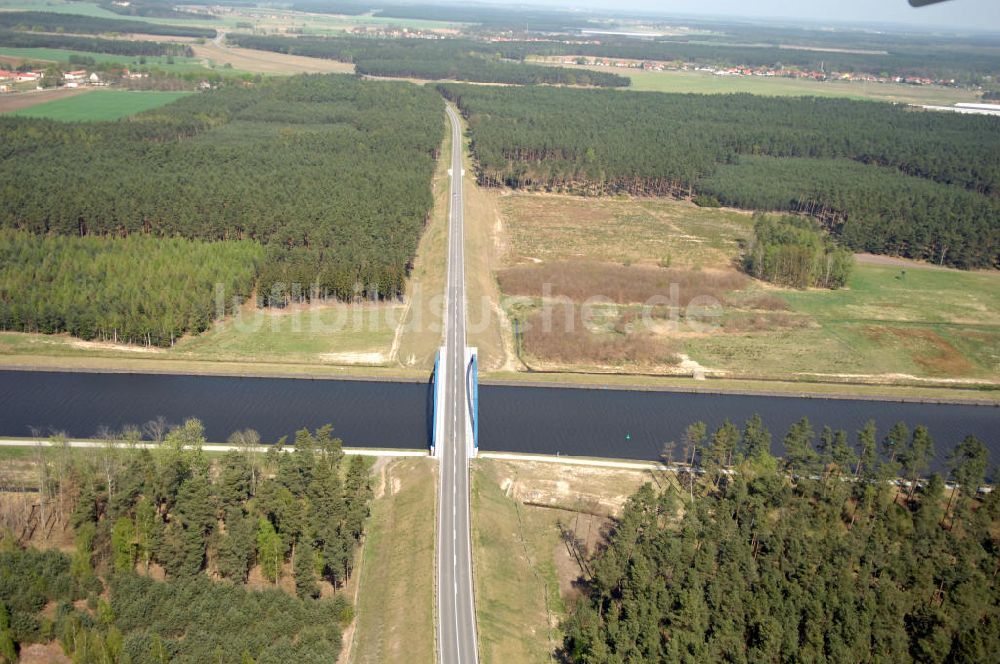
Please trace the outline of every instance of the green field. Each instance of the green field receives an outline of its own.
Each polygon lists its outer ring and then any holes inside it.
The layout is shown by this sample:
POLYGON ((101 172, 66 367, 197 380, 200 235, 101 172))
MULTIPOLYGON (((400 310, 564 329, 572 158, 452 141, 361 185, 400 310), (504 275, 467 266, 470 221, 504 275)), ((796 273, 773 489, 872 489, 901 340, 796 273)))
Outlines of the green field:
MULTIPOLYGON (((14 10, 35 11, 81 15, 104 18, 126 18, 102 8, 93 3, 83 2, 72 2, 61 0, 0 0, 0 10, 14 10)), ((127 17, 133 20, 142 20, 142 17, 127 17)))
POLYGON ((106 18, 136 20, 152 23, 193 25, 216 28, 233 28, 240 22, 253 22, 270 27, 285 26, 305 27, 305 33, 312 34, 339 32, 363 25, 393 27, 427 30, 457 28, 463 24, 449 22, 370 16, 354 16, 306 13, 270 7, 259 9, 251 7, 243 8, 250 16, 235 13, 218 16, 216 20, 206 19, 195 16, 189 19, 178 17, 165 18, 121 15, 107 10, 94 3, 59 0, 0 0, 0 10, 25 10, 75 14, 106 18))
POLYGON ((72 358, 141 359, 168 365, 173 362, 200 363, 206 366, 229 362, 257 366, 261 363, 282 363, 316 369, 326 365, 380 365, 388 361, 397 325, 404 313, 401 305, 390 304, 370 305, 351 305, 343 304, 291 310, 244 309, 239 319, 229 317, 198 336, 187 336, 170 349, 150 348, 84 342, 71 336, 0 332, 0 355, 21 356, 45 356, 69 360, 72 366, 72 358))
POLYGON ((960 102, 975 102, 980 98, 972 91, 936 86, 916 86, 900 84, 841 81, 814 81, 797 79, 736 76, 718 76, 705 72, 669 71, 665 72, 626 70, 634 90, 685 93, 748 93, 773 96, 802 96, 843 97, 905 103, 950 105, 960 102))
POLYGON ((809 327, 705 336, 685 340, 685 351, 702 364, 745 375, 786 375, 792 377, 814 374, 858 376, 903 374, 932 379, 977 379, 995 381, 1000 377, 1000 274, 927 268, 858 264, 845 290, 780 291, 780 296, 790 304, 790 315, 809 319, 809 327))
MULTIPOLYGON (((199 58, 178 56, 141 56, 143 58, 66 49, 44 48, 14 48, 0 47, 0 56, 22 59, 33 62, 69 62, 71 56, 90 59, 101 65, 116 65, 140 70, 157 69, 176 74, 198 71, 207 71, 199 58)), ((220 69, 219 73, 237 74, 232 70, 225 70, 220 69)))
POLYGON ((197 336, 184 340, 165 354, 172 357, 217 361, 253 361, 296 362, 317 364, 338 363, 380 364, 387 360, 398 323, 404 313, 402 305, 358 305, 338 304, 299 310, 252 310, 242 322, 230 319, 197 336))
POLYGON ((408 661, 427 662, 434 659, 434 598, 436 463, 434 459, 400 459, 378 466, 378 476, 373 479, 375 497, 367 530, 359 579, 360 586, 356 608, 356 625, 349 662, 356 664, 408 661))
POLYGON ((181 92, 128 91, 116 90, 97 90, 88 93, 44 103, 11 113, 20 117, 43 118, 62 121, 103 121, 121 119, 172 102, 189 93, 181 92))
MULTIPOLYGON (((976 102, 981 100, 977 94, 969 90, 950 88, 939 86, 918 86, 890 83, 875 83, 844 81, 819 81, 776 77, 738 76, 718 76, 708 72, 686 71, 650 71, 594 66, 581 66, 590 70, 615 73, 631 78, 629 90, 674 93, 725 94, 736 93, 748 93, 769 96, 800 96, 841 97, 923 105, 951 105, 961 102, 976 102)), ((572 67, 576 65, 562 65, 560 57, 558 62, 545 62, 549 64, 572 67)))
POLYGON ((206 20, 195 17, 189 19, 181 17, 175 18, 165 18, 123 15, 104 9, 95 3, 64 0, 0 0, 0 11, 10 10, 34 11, 70 14, 112 19, 142 21, 150 23, 166 24, 201 25, 209 27, 217 27, 223 25, 225 21, 218 21, 206 20))

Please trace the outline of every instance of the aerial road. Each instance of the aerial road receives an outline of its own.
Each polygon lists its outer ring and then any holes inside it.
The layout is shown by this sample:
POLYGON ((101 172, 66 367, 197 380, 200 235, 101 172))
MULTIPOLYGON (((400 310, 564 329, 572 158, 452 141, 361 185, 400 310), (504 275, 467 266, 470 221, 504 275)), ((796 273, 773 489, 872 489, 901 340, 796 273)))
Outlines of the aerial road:
POLYGON ((471 553, 469 467, 466 426, 465 347, 464 236, 463 232, 462 163, 462 136, 459 119, 450 105, 447 110, 452 132, 452 162, 450 174, 451 195, 450 199, 448 267, 446 289, 445 350, 447 357, 445 372, 444 436, 437 444, 437 455, 440 460, 439 502, 437 557, 437 618, 439 662, 443 664, 473 663, 478 661, 471 553))

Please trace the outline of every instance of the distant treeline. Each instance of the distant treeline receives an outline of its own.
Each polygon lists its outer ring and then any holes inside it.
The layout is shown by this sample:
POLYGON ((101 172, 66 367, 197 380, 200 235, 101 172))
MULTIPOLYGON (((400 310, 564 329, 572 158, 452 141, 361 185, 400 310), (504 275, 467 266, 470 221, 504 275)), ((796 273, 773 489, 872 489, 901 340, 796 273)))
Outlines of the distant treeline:
POLYGON ((520 6, 503 6, 447 4, 408 4, 360 1, 356 0, 297 0, 293 5, 293 10, 348 15, 358 15, 372 12, 374 16, 407 19, 475 24, 494 30, 533 31, 551 31, 555 32, 595 26, 588 15, 578 11, 561 11, 557 9, 530 9, 520 6))
POLYGON ((934 79, 952 79, 967 83, 998 75, 1000 71, 1000 54, 969 48, 953 49, 944 47, 934 48, 930 55, 925 47, 897 46, 886 54, 834 52, 744 44, 719 44, 677 40, 635 40, 610 37, 598 43, 575 44, 556 41, 548 42, 504 42, 504 52, 507 57, 524 57, 528 55, 580 55, 670 62, 674 61, 716 66, 784 67, 831 72, 855 72, 879 75, 928 77, 934 79))
POLYGON ((374 76, 407 77, 437 80, 443 79, 495 83, 526 84, 553 84, 604 87, 627 87, 630 79, 612 73, 534 65, 506 59, 495 45, 487 42, 459 39, 382 39, 349 37, 331 38, 261 36, 233 34, 226 38, 237 46, 275 52, 336 60, 355 64, 357 73, 374 76))
POLYGON ((43 34, 0 29, 0 47, 19 48, 50 48, 103 53, 126 56, 192 56, 193 52, 190 46, 184 44, 161 42, 105 39, 89 37, 57 34, 43 34))
POLYGON ((131 0, 127 2, 115 2, 111 0, 101 0, 98 4, 102 9, 122 15, 157 18, 180 19, 206 21, 217 20, 214 15, 202 12, 196 14, 175 9, 174 5, 183 3, 174 3, 168 0, 131 0))
MULTIPOLYGON (((953 79, 966 83, 983 81, 1000 73, 1000 55, 989 50, 996 44, 987 37, 965 36, 958 38, 850 30, 827 31, 694 20, 685 24, 707 30, 695 37, 664 37, 642 40, 611 35, 583 36, 589 43, 570 43, 558 40, 501 43, 505 57, 521 59, 531 55, 577 55, 644 60, 688 62, 708 65, 766 67, 784 66, 804 69, 953 79), (870 53, 853 53, 836 50, 850 48, 874 51, 870 53), (781 48, 787 45, 809 48, 781 48), (830 50, 808 50, 816 47, 830 50)), ((597 14, 517 7, 408 4, 391 4, 356 1, 298 0, 292 8, 303 11, 358 15, 372 11, 375 16, 470 24, 470 31, 526 33, 565 33, 574 35, 573 41, 578 42, 580 31, 590 29, 616 29, 597 14)))
POLYGON ((544 88, 507 88, 451 85, 438 86, 448 98, 456 101, 469 122, 480 184, 593 193, 688 196, 706 193, 731 206, 807 213, 818 218, 849 247, 928 260, 963 267, 1000 266, 1000 119, 919 112, 886 104, 839 99, 775 98, 746 95, 689 95, 544 88))
POLYGON ((22 31, 51 32, 60 32, 84 34, 123 33, 138 33, 154 35, 202 38, 214 38, 217 33, 212 29, 166 25, 139 21, 111 19, 79 15, 45 12, 24 11, 20 12, 0 12, 0 28, 4 28, 22 31))
POLYGON ((398 82, 364 81, 348 76, 325 75, 266 80, 254 85, 237 84, 186 98, 121 122, 67 123, 0 116, 0 226, 22 229, 38 234, 119 237, 135 235, 174 236, 205 240, 253 239, 266 245, 257 291, 265 302, 281 304, 292 298, 382 296, 400 295, 433 201, 429 184, 444 131, 443 101, 435 90, 398 82))
POLYGON ((713 195, 726 205, 748 209, 778 210, 809 214, 819 219, 848 246, 857 250, 895 254, 966 268, 1000 266, 1000 198, 995 193, 989 196, 902 173, 896 169, 870 165, 844 159, 819 159, 740 156, 733 163, 720 165, 716 172, 697 181, 698 190, 713 195))

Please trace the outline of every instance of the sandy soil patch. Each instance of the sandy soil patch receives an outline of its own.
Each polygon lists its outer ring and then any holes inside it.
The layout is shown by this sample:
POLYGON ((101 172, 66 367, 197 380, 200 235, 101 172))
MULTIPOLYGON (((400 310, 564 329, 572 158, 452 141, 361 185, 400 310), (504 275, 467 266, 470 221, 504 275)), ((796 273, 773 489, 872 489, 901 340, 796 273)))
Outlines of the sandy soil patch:
POLYGON ((27 646, 20 652, 19 661, 22 664, 71 664, 71 660, 63 653, 60 645, 56 641, 48 644, 32 644, 27 646))
POLYGON ((320 359, 324 362, 339 364, 384 364, 386 361, 386 355, 381 352, 336 352, 320 354, 320 359))
POLYGON ((684 373, 690 372, 696 379, 704 379, 706 375, 710 373, 721 375, 725 373, 705 367, 695 360, 686 354, 680 353, 678 355, 680 361, 676 367, 684 373))
POLYGON ((153 354, 164 353, 165 349, 157 347, 153 347, 124 344, 117 344, 110 342, 104 342, 76 340, 70 343, 72 347, 84 350, 102 350, 119 351, 148 354, 153 354))
POLYGON ((901 346, 907 350, 915 362, 934 374, 955 375, 968 374, 974 369, 973 365, 950 343, 932 330, 922 329, 911 329, 883 326, 870 326, 864 329, 867 337, 884 344, 889 336, 889 346, 901 346))
POLYGON ((932 269, 948 271, 968 272, 969 271, 934 264, 928 262, 894 256, 870 254, 866 253, 859 253, 855 255, 856 263, 885 266, 892 266, 904 268, 923 269, 932 269))
POLYGON ((648 471, 635 471, 597 467, 560 465, 553 468, 551 464, 542 464, 531 462, 518 462, 508 467, 515 472, 500 479, 499 485, 505 494, 525 504, 546 507, 552 507, 593 514, 606 517, 618 514, 633 491, 649 479, 648 471))
POLYGON ((948 378, 932 378, 916 376, 911 374, 899 373, 870 374, 848 373, 828 373, 802 372, 795 375, 825 378, 835 378, 847 381, 859 381, 867 383, 888 384, 903 382, 962 385, 995 385, 1000 384, 995 381, 980 379, 948 378))
POLYGON ((130 33, 122 36, 122 38, 132 41, 150 41, 161 42, 184 43, 192 43, 200 39, 196 37, 184 36, 158 35, 154 35, 142 33, 130 33))

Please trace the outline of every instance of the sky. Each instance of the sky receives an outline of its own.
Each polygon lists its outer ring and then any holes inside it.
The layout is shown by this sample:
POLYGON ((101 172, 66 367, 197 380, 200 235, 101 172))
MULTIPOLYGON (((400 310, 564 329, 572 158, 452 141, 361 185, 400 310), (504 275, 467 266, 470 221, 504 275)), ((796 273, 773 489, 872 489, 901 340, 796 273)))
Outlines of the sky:
POLYGON ((947 28, 969 28, 1000 32, 1000 0, 953 0, 918 9, 910 6, 907 0, 624 0, 617 2, 606 0, 538 0, 538 4, 568 8, 625 8, 659 13, 744 18, 769 18, 806 20, 810 21, 891 24, 906 24, 930 29, 947 28))

